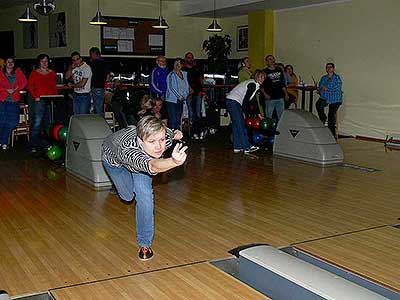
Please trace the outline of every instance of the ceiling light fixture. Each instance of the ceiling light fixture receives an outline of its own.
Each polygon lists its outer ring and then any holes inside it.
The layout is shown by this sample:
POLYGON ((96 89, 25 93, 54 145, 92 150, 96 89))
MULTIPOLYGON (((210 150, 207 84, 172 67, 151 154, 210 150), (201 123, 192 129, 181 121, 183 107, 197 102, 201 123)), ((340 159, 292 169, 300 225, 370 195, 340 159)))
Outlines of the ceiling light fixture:
POLYGON ((169 27, 167 23, 163 17, 162 16, 162 0, 160 0, 159 3, 159 16, 157 24, 152 26, 153 28, 160 29, 168 29, 169 27))
POLYGON ((27 2, 27 6, 25 11, 19 19, 18 17, 18 21, 23 23, 27 23, 38 22, 38 20, 34 14, 31 11, 29 7, 29 5, 27 2))
POLYGON ((223 30, 221 26, 217 23, 217 21, 215 17, 216 9, 216 0, 214 0, 213 13, 213 19, 212 23, 208 26, 207 31, 212 32, 221 32, 223 30))
POLYGON ((106 20, 101 14, 100 9, 99 0, 98 1, 98 9, 95 16, 92 19, 89 23, 89 24, 94 25, 107 25, 107 21, 106 20))
POLYGON ((41 1, 37 1, 33 6, 34 10, 41 15, 46 16, 50 14, 54 11, 56 7, 54 3, 54 0, 39 0, 41 1))

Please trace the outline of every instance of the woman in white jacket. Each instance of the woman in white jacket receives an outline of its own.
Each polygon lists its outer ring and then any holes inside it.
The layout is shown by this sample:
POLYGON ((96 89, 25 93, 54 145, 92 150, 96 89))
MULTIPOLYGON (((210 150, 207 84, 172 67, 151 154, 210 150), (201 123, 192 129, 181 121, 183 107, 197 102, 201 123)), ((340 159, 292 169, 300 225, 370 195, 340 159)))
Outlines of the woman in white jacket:
POLYGON ((189 94, 189 86, 187 78, 187 73, 181 70, 182 68, 182 61, 180 58, 176 58, 174 62, 174 70, 169 73, 167 77, 167 88, 165 102, 167 106, 168 116, 168 127, 172 129, 180 129, 181 124, 182 104, 187 98, 189 94))

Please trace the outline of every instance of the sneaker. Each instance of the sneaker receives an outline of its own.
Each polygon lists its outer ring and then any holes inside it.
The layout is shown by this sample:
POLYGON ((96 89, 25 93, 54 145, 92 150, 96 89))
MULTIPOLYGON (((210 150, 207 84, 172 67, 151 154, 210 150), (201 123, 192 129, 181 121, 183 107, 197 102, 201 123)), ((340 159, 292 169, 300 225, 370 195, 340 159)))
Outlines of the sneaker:
POLYGON ((200 139, 199 138, 198 134, 193 134, 193 138, 196 140, 200 139))
POLYGON ((256 151, 259 150, 259 147, 255 146, 252 146, 248 149, 244 150, 245 153, 251 153, 256 151))
POLYGON ((242 149, 233 149, 233 151, 234 153, 238 153, 242 152, 242 149))
POLYGON ((8 145, 7 144, 3 144, 2 146, 1 144, 1 149, 3 150, 7 150, 8 149, 8 145))
POLYGON ((200 140, 203 140, 204 139, 206 134, 204 133, 206 132, 201 132, 200 134, 200 138, 199 136, 200 140))
POLYGON ((144 261, 149 260, 153 257, 154 253, 151 247, 146 246, 142 246, 141 248, 140 246, 138 253, 139 259, 144 261))
POLYGON ((217 129, 211 128, 208 130, 210 131, 208 132, 212 135, 216 133, 217 131, 217 129))
POLYGON ((28 151, 31 153, 36 153, 37 151, 37 149, 36 148, 32 148, 28 151))

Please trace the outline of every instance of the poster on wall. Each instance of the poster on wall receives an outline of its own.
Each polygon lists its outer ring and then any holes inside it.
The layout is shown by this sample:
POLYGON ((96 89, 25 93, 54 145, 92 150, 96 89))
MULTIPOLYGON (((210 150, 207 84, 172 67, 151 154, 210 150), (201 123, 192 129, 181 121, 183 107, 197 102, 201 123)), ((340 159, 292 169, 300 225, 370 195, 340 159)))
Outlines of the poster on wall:
POLYGON ((66 19, 65 12, 59 12, 61 13, 51 14, 49 17, 49 46, 50 48, 59 47, 66 47, 67 45, 66 28, 66 19))
POLYGON ((238 26, 237 29, 237 51, 244 51, 248 50, 248 27, 247 25, 245 26, 238 26))
POLYGON ((23 45, 24 49, 33 49, 38 48, 38 24, 36 23, 24 23, 23 26, 23 45))

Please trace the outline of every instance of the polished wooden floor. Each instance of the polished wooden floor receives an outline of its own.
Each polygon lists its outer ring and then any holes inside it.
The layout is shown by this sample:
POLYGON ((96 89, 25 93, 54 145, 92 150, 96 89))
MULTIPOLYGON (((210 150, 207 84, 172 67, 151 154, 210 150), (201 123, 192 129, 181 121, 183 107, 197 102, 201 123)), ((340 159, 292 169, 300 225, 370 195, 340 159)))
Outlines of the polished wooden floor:
MULTIPOLYGON (((65 174, 64 169, 46 160, 23 154, 0 153, 0 287, 15 295, 51 290, 62 299, 84 299, 83 294, 91 294, 95 286, 103 284, 114 285, 108 280, 144 278, 150 287, 155 273, 171 270, 171 281, 180 268, 185 268, 183 272, 202 272, 195 268, 210 260, 228 257, 228 250, 247 243, 268 243, 277 247, 295 244, 303 249, 397 289, 400 276, 400 254, 397 250, 400 237, 400 230, 390 226, 400 222, 400 184, 400 151, 384 151, 382 144, 347 139, 339 140, 344 149, 346 163, 379 170, 374 173, 348 167, 335 167, 325 168, 284 159, 273 158, 270 152, 260 152, 252 156, 232 153, 220 135, 203 145, 195 144, 191 146, 188 162, 183 168, 157 176, 154 180, 156 202, 155 209, 156 225, 154 245, 155 257, 149 263, 137 260, 134 232, 134 205, 121 203, 117 197, 106 191, 96 192, 65 174), (79 284, 78 296, 65 298, 71 291, 61 291, 79 284), (390 257, 390 262, 382 263, 381 257, 390 257), (83 291, 85 285, 89 290, 83 291)), ((186 281, 183 285, 171 282, 169 289, 186 289, 194 284, 186 281)), ((208 299, 222 299, 210 292, 208 299)), ((169 277, 168 273, 160 273, 160 278, 169 277)), ((173 292, 170 299, 180 299, 173 292)), ((114 287, 123 294, 128 291, 114 287)), ((241 299, 252 299, 249 294, 241 299)), ((148 299, 159 299, 154 295, 148 299)))

